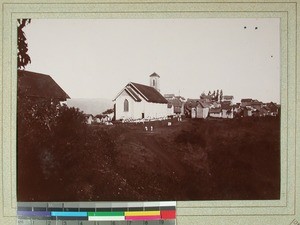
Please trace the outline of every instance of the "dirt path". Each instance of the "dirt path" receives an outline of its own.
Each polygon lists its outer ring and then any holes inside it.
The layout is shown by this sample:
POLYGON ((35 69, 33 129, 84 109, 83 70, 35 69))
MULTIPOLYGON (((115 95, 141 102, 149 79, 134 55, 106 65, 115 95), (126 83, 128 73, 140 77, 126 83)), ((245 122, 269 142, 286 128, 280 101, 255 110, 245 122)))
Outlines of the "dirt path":
POLYGON ((148 135, 140 135, 139 140, 140 141, 142 142, 144 146, 146 146, 148 151, 150 151, 157 156, 157 159, 160 159, 173 173, 177 175, 177 177, 183 177, 185 174, 185 169, 181 161, 175 156, 177 155, 172 152, 176 149, 171 149, 169 148, 166 140, 164 142, 163 137, 161 137, 159 133, 151 132, 153 133, 148 133, 148 135), (161 144, 166 142, 166 145, 161 144))

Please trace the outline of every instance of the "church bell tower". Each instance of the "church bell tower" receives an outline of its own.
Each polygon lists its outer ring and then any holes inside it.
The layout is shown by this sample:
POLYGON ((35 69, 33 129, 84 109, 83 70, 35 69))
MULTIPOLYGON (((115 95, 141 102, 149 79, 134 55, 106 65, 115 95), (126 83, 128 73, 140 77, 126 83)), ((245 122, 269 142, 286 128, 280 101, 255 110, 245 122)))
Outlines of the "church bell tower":
POLYGON ((159 82, 160 76, 154 72, 154 73, 150 75, 150 86, 154 88, 159 92, 160 92, 160 84, 159 82))

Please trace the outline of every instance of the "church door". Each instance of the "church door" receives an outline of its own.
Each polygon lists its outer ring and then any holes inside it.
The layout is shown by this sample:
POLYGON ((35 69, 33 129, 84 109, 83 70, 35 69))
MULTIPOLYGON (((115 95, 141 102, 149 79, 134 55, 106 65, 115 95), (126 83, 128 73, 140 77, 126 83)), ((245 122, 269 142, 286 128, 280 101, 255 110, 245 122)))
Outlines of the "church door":
POLYGON ((144 119, 144 113, 142 113, 142 119, 144 119))

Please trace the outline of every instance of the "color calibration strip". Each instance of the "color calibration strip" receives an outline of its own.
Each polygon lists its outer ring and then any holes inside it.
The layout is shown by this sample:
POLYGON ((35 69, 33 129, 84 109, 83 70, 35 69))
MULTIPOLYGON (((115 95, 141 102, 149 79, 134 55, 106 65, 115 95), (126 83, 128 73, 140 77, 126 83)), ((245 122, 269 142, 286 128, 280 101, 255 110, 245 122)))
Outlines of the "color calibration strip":
POLYGON ((51 220, 69 220, 92 221, 155 221, 176 220, 176 202, 130 202, 110 203, 106 202, 88 203, 32 203, 19 202, 17 214, 19 219, 26 219, 51 220))

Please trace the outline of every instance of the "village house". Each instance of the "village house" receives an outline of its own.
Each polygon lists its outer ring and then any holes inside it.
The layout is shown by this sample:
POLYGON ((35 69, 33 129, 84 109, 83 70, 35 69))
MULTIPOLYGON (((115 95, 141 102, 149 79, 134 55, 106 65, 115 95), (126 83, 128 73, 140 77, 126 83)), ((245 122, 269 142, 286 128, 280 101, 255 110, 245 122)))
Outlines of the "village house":
POLYGON ((199 101, 197 105, 196 106, 196 118, 204 118, 204 119, 208 117, 209 111, 209 109, 210 105, 208 103, 199 101))
POLYGON ((65 101, 70 98, 68 94, 54 81, 50 75, 43 74, 29 71, 22 70, 18 70, 17 75, 18 73, 18 83, 17 81, 18 89, 18 97, 25 97, 31 101, 31 102, 38 103, 46 101, 50 101, 55 104, 58 104, 65 101))
POLYGON ((276 103, 270 102, 271 103, 267 103, 266 105, 269 109, 269 115, 272 116, 277 116, 279 112, 279 107, 276 103))
POLYGON ((170 109, 168 113, 169 116, 180 116, 184 115, 184 102, 182 102, 178 99, 171 99, 173 100, 168 100, 168 108, 170 109))
POLYGON ((244 118, 245 117, 252 116, 260 117, 258 116, 274 116, 278 115, 279 111, 279 106, 275 103, 272 102, 268 103, 264 103, 255 99, 249 99, 242 99, 241 102, 240 107, 243 113, 244 118))
POLYGON ((208 105, 209 103, 209 107, 212 108, 220 108, 221 106, 222 105, 218 102, 214 101, 215 102, 207 102, 208 105))
POLYGON ((187 100, 184 107, 185 109, 185 114, 187 117, 194 118, 204 118, 204 119, 208 117, 208 115, 210 104, 208 104, 205 100, 201 99, 187 99, 187 100))
POLYGON ((263 105, 263 103, 257 100, 249 98, 245 99, 241 99, 241 102, 240 106, 242 111, 242 115, 243 117, 256 116, 260 116, 260 111, 263 105))
POLYGON ((242 108, 247 106, 251 106, 252 103, 252 99, 250 98, 246 98, 248 99, 241 99, 241 105, 240 105, 242 108))
POLYGON ((114 113, 107 113, 109 114, 102 113, 104 114, 99 114, 94 117, 94 122, 97 123, 102 123, 111 122, 113 119, 114 113))
POLYGON ((221 103, 222 114, 222 118, 227 118, 232 119, 234 117, 234 113, 233 106, 231 106, 231 102, 229 101, 225 101, 221 103))
POLYGON ((86 123, 90 125, 90 123, 91 125, 93 121, 94 123, 94 116, 91 114, 85 114, 86 123))
POLYGON ((226 102, 230 103, 231 106, 233 103, 233 101, 234 97, 230 95, 224 95, 224 97, 223 95, 221 100, 222 102, 226 102))
POLYGON ((269 114, 270 109, 266 106, 263 106, 258 113, 258 116, 268 116, 269 114))
POLYGON ((183 116, 184 114, 184 108, 185 98, 184 98, 181 96, 176 96, 173 94, 165 94, 164 96, 165 98, 168 102, 168 115, 171 116, 183 116))
POLYGON ((117 95, 113 101, 115 105, 114 110, 115 115, 114 116, 116 120, 128 120, 149 119, 153 119, 164 118, 168 116, 168 101, 160 94, 159 89, 160 76, 155 73, 150 75, 150 86, 145 85, 131 82, 126 85, 117 95))
MULTIPOLYGON (((262 104, 260 108, 258 110, 257 107, 252 107, 252 116, 260 116, 258 117, 265 116, 276 116, 276 114, 273 114, 271 108, 267 105, 269 104, 262 104)), ((274 110, 275 113, 276 111, 276 109, 272 109, 274 110)))
POLYGON ((211 108, 209 111, 209 116, 215 118, 222 118, 222 109, 220 108, 211 108))
POLYGON ((222 118, 234 119, 233 118, 234 116, 234 112, 232 107, 222 107, 222 118))
POLYGON ((197 102, 198 101, 200 100, 198 99, 187 99, 187 100, 184 105, 184 108, 185 116, 189 118, 195 118, 196 112, 195 113, 197 102))
POLYGON ((214 97, 210 95, 205 95, 207 94, 203 93, 200 95, 200 99, 203 100, 208 103, 212 103, 214 101, 214 97))
POLYGON ((246 117, 254 115, 252 114, 253 112, 253 110, 251 106, 245 106, 243 110, 243 116, 246 117))
POLYGON ((192 118, 206 118, 209 116, 215 118, 226 118, 230 119, 234 118, 234 110, 232 100, 233 100, 233 96, 225 96, 221 98, 221 101, 218 101, 214 100, 213 96, 209 94, 207 95, 203 93, 202 93, 200 97, 200 99, 188 99, 185 105, 185 107, 186 115, 192 118))
POLYGON ((257 100, 254 100, 251 104, 252 108, 256 110, 260 111, 263 106, 263 103, 257 100))

